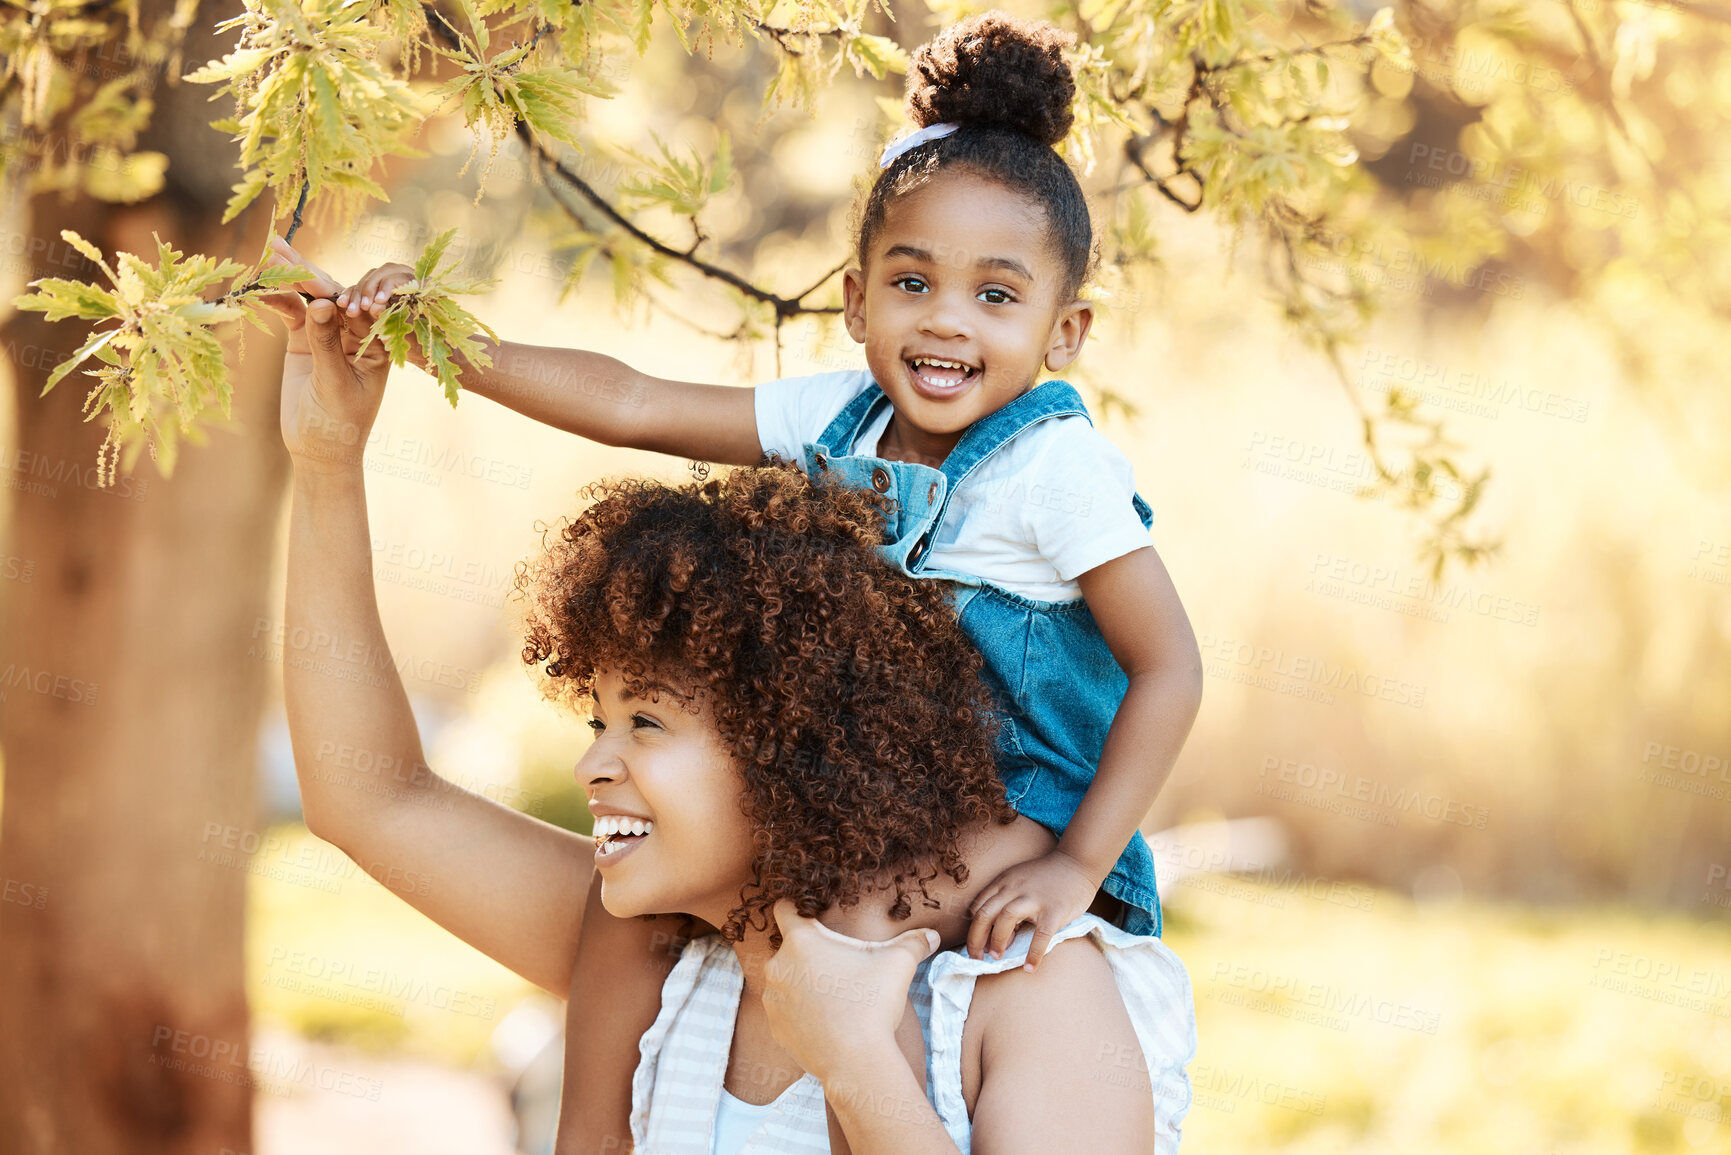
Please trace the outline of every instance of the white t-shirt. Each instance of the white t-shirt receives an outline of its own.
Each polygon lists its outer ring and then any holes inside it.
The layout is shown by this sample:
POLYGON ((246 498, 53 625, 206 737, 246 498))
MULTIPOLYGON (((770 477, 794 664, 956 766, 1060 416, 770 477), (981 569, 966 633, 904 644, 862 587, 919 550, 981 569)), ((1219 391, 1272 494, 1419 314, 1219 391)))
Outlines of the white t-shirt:
POLYGON ((745 1103, 722 1087, 708 1155, 737 1155, 766 1118, 775 1110, 775 1103, 757 1105, 745 1103))
MULTIPOLYGON (((1069 415, 1041 420, 980 464, 951 497, 944 523, 930 547, 929 566, 974 575, 1033 600, 1065 602, 1081 597, 1076 576, 1151 543, 1131 501, 1136 487, 1128 459, 1082 415, 1069 415)), ((755 389, 754 404, 760 447, 809 469, 802 447, 820 436, 843 408, 874 381, 869 370, 848 370, 765 382, 755 389)), ((837 453, 876 455, 878 442, 889 422, 890 410, 886 405, 851 447, 830 446, 837 453)))

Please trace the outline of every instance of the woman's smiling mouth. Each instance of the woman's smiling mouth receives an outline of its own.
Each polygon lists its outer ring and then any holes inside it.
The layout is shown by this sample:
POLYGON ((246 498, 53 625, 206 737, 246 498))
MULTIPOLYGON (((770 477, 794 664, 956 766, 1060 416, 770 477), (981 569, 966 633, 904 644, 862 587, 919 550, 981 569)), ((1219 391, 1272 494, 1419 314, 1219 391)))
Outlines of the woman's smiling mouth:
POLYGON ((595 819, 592 833, 596 840, 595 860, 597 865, 613 863, 645 841, 654 828, 654 821, 623 816, 602 816, 595 819))
POLYGON ((921 355, 904 359, 916 390, 925 396, 940 399, 952 396, 979 376, 981 369, 965 362, 921 355))

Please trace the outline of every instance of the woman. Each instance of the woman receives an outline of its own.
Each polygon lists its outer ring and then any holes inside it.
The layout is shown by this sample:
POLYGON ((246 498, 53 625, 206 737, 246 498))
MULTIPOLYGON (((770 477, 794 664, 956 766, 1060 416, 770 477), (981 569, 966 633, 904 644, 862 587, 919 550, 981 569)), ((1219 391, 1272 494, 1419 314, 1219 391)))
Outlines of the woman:
MULTIPOLYGON (((361 455, 382 397, 387 362, 379 345, 354 358, 365 324, 286 294, 273 302, 289 320, 281 425, 294 465, 285 637, 312 642, 285 662, 285 696, 308 828, 357 859, 418 909, 530 981, 572 999, 574 1040, 593 1016, 638 1016, 646 1002, 658 1005, 637 1054, 582 1054, 567 1068, 565 1115, 604 1118, 607 1097, 630 1087, 630 1138, 562 1128, 561 1151, 881 1152, 1048 1151, 1057 1135, 1111 1152, 1172 1148, 1189 1094, 1183 1068, 1194 1048, 1193 1011, 1181 964, 1157 940, 1128 936, 1091 913, 1063 928, 1038 972, 1021 971, 1026 933, 997 961, 934 949, 921 930, 879 944, 846 939, 811 920, 831 905, 878 904, 894 919, 922 900, 963 921, 972 890, 1007 864, 968 858, 973 836, 1011 816, 992 768, 985 690, 939 586, 894 575, 875 555, 876 515, 862 494, 814 487, 796 470, 743 470, 721 483, 675 491, 649 483, 611 485, 521 580, 532 601, 526 659, 544 666, 556 695, 592 706, 598 737, 576 768, 605 836, 600 846, 450 785, 425 768, 413 718, 387 649, 374 596, 361 455), (721 929, 715 934, 675 921, 650 958, 590 957, 591 930, 604 918, 677 913, 721 929), (377 766, 412 768, 395 791, 356 789, 322 765, 359 749, 377 766), (420 805, 436 792, 452 805, 420 805)), ((301 286, 320 299, 337 292, 329 280, 301 286)))

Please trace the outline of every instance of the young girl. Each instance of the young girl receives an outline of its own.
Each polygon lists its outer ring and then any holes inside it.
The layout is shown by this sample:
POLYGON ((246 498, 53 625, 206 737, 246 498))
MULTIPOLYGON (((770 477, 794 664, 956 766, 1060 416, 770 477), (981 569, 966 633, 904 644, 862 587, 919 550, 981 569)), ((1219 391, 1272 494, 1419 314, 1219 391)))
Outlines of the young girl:
MULTIPOLYGON (((493 366, 463 368, 464 388, 596 441, 730 464, 756 464, 766 452, 794 460, 810 474, 880 494, 886 521, 885 555, 906 574, 951 582, 958 620, 979 650, 1002 717, 998 764, 1013 807, 1048 833, 1044 852, 999 874, 973 902, 966 942, 973 957, 999 956, 1022 925, 1034 925, 1027 966, 1036 966, 1054 932, 1096 905, 1131 934, 1159 935, 1160 915, 1151 854, 1137 828, 1170 770, 1200 704, 1201 670, 1197 645, 1172 583, 1146 536, 1151 520, 1124 456, 1093 428, 1077 391, 1057 379, 1035 384, 1042 370, 1059 372, 1080 354, 1094 314, 1078 295, 1093 255, 1089 210, 1077 179, 1053 147, 1069 132, 1074 87, 1060 30, 991 13, 955 25, 912 55, 907 103, 920 129, 888 147, 860 217, 856 261, 844 277, 845 328, 864 347, 868 369, 773 381, 752 390, 652 379, 611 358, 581 351, 487 343, 493 366)), ((947 911, 915 909, 911 924, 870 909, 826 912, 825 923, 857 937, 887 937, 914 924, 955 932, 947 911)), ((387 264, 337 298, 350 316, 378 311, 411 270, 387 264)))

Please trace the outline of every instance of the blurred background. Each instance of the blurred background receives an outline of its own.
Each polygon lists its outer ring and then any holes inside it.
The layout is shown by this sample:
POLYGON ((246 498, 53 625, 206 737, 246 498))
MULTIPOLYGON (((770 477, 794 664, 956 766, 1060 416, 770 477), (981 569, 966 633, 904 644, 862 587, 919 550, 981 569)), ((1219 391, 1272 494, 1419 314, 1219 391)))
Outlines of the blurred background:
MULTIPOLYGON (((1191 971, 1200 1031, 1185 1149, 1198 1152, 1702 1152, 1731 1150, 1731 378, 1720 357, 1731 314, 1731 11, 1702 4, 1527 0, 1395 9, 1410 57, 1368 64, 1349 101, 1352 179, 1331 209, 1357 229, 1294 248, 1232 203, 1196 211, 1154 196, 1132 214, 1105 207, 1127 166, 1104 154, 1087 181, 1113 238, 1145 237, 1139 261, 1108 262, 1095 286, 1106 307, 1076 374, 1155 512, 1153 536, 1201 639, 1208 683, 1196 728, 1144 828, 1157 852, 1172 945, 1191 971), (1425 483, 1458 517, 1412 498, 1411 469, 1442 453, 1450 463, 1425 483), (1363 439, 1369 422, 1409 468, 1388 485, 1363 439), (1302 269, 1331 291, 1306 297, 1302 269)), ((296 1152, 548 1150, 564 1007, 433 926, 302 826, 281 698, 285 463, 274 433, 277 344, 249 333, 232 415, 165 480, 147 460, 106 490, 88 480, 96 439, 77 419, 75 377, 39 404, 31 387, 83 337, 35 338, 11 323, 7 353, 20 399, 0 431, 6 622, 0 1001, 53 990, 56 1039, 0 1047, 0 1069, 60 1071, 140 1150, 209 1151, 296 1152), (206 938, 103 919, 104 905, 191 912, 206 938), (249 1081, 174 1069, 242 1045, 249 1081), (194 803, 156 804, 155 776, 192 775, 194 803), (197 982, 232 965, 245 998, 197 982), (206 1124, 200 1096, 243 1094, 206 1124)), ((635 473, 686 480, 698 465, 587 444, 469 395, 453 409, 426 375, 398 369, 366 453, 375 574, 385 626, 436 772, 552 823, 588 830, 572 771, 588 731, 541 700, 521 661, 510 575, 591 478, 635 473)), ((465 270, 501 280, 469 306, 504 339, 600 350, 657 376, 739 384, 864 365, 857 346, 820 316, 742 326, 738 303, 696 278, 612 275, 552 195, 515 137, 459 175, 474 138, 458 117, 428 120, 417 158, 390 162, 389 203, 305 225, 296 245, 341 280, 415 255, 449 227, 465 270)), ((889 130, 900 81, 840 74, 804 109, 761 106, 778 57, 758 41, 686 52, 663 25, 589 112, 578 172, 614 192, 657 138, 708 156, 726 132, 738 173, 703 209, 718 260, 800 289, 847 254, 852 201, 889 130)), ((109 248, 196 223, 197 174, 128 209, 66 209, 109 248)), ((13 201, 6 272, 15 293, 55 257, 37 191, 13 201)), ((13 1091, 0 1113, 19 1150, 71 1150, 42 1104, 13 1091)), ((870 26, 911 48, 946 15, 900 9, 870 26)), ((1247 8, 1248 17, 1294 27, 1317 14, 1247 8)))

